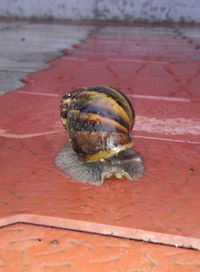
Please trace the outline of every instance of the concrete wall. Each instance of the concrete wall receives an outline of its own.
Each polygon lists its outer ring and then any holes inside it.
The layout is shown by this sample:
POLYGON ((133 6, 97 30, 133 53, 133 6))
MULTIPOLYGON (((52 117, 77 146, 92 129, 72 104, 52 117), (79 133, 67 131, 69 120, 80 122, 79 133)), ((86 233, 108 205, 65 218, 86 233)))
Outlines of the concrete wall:
POLYGON ((0 16, 13 17, 24 17, 28 18, 32 17, 39 18, 49 18, 60 19, 81 20, 89 19, 105 20, 118 20, 141 21, 148 21, 152 22, 161 21, 188 22, 193 22, 200 23, 200 0, 0 0, 0 16))

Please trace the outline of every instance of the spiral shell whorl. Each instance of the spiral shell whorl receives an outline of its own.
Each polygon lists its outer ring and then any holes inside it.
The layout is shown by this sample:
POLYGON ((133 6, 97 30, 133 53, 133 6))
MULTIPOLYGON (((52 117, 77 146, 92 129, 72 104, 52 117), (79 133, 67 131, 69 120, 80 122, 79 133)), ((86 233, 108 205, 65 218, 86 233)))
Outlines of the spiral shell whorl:
POLYGON ((101 86, 95 86, 93 87, 78 88, 62 97, 60 108, 61 116, 61 120, 63 125, 67 131, 72 147, 82 161, 88 162, 91 161, 95 161, 112 156, 120 151, 131 147, 132 145, 131 139, 129 135, 135 120, 135 114, 132 106, 130 102, 124 94, 117 90, 109 87, 101 86))

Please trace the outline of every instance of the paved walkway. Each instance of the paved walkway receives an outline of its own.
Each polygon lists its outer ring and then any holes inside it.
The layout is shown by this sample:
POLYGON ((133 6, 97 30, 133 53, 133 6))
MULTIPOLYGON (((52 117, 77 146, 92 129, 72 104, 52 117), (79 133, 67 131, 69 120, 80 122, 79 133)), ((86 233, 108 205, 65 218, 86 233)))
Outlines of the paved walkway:
POLYGON ((47 62, 61 55, 61 50, 69 50, 76 44, 85 39, 94 28, 93 26, 67 25, 63 23, 49 23, 47 24, 40 22, 34 24, 28 21, 22 21, 8 21, 0 22, 0 83, 1 81, 0 90, 0 94, 14 90, 24 85, 24 83, 20 80, 26 75, 32 72, 48 68, 47 62))
MULTIPOLYGON (((152 245, 113 238, 94 236, 108 246, 114 242, 117 248, 125 247, 131 253, 130 245, 134 245, 137 253, 133 258, 138 264, 131 267, 121 251, 115 256, 112 250, 107 252, 108 256, 103 256, 104 248, 90 242, 90 235, 82 233, 72 239, 77 246, 73 256, 80 254, 79 250, 83 247, 96 252, 89 263, 85 263, 85 272, 91 263, 93 271, 97 265, 100 271, 154 271, 165 271, 160 263, 169 267, 168 271, 199 271, 199 252, 186 249, 176 249, 167 245, 196 249, 200 249, 200 221, 199 210, 200 174, 199 170, 200 156, 200 98, 199 94, 200 74, 200 29, 196 27, 158 27, 101 25, 91 26, 60 26, 63 34, 64 30, 79 29, 79 35, 69 45, 77 44, 59 59, 49 62, 48 69, 26 75, 22 79, 27 84, 17 90, 0 97, 1 173, 0 210, 0 236, 5 246, 0 265, 3 271, 14 271, 9 262, 18 251, 19 267, 43 271, 45 265, 53 271, 64 271, 68 265, 72 271, 76 271, 78 263, 72 260, 65 261, 67 251, 53 261, 49 255, 56 256, 57 252, 52 246, 59 246, 63 238, 56 239, 57 235, 71 235, 69 231, 55 229, 49 234, 50 229, 33 225, 42 225, 48 227, 56 227, 93 233, 153 242, 167 246, 152 245), (59 120, 59 100, 62 95, 75 87, 100 84, 109 85, 122 89, 129 97, 135 106, 137 118, 133 133, 135 147, 144 157, 146 170, 144 176, 137 182, 108 180, 101 186, 97 187, 81 184, 63 175, 55 166, 53 162, 56 154, 65 143, 66 137, 59 120), (23 262, 24 247, 31 250, 36 246, 42 255, 48 255, 48 262, 43 260, 41 266, 35 263, 27 256, 27 262, 23 262), (32 233, 42 232, 41 237, 49 237, 44 239, 32 233), (164 261, 158 253, 163 250, 164 261), (17 246, 10 251, 10 244, 17 246), (21 231, 23 239, 17 237, 21 231), (23 225, 19 223, 27 223, 32 225, 23 225), (155 255, 150 254, 153 249, 155 255), (10 227, 5 226, 16 223, 10 227)), ((39 55, 44 56, 37 48, 35 69, 47 68, 40 61, 39 55)), ((34 35, 29 34, 36 28, 41 29, 38 24, 29 24, 31 30, 23 42, 34 35)), ((55 33, 59 32, 59 25, 56 25, 55 33)), ((22 73, 34 72, 28 69, 22 73)), ((41 61, 47 61, 45 57, 41 57, 41 61)), ((8 32, 12 27, 8 26, 8 32)), ((58 247, 58 251, 63 249, 58 247)))

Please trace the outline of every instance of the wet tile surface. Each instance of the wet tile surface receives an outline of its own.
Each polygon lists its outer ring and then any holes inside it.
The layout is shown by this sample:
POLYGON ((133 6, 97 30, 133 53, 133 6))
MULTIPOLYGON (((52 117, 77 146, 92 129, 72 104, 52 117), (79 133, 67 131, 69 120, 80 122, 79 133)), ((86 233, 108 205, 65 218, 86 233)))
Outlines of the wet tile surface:
POLYGON ((67 218, 86 221, 139 229, 177 235, 182 235, 195 238, 200 238, 199 228, 200 224, 198 213, 200 184, 199 183, 199 165, 198 161, 199 155, 199 149, 195 145, 192 149, 188 144, 164 143, 158 143, 152 140, 135 140, 135 148, 142 153, 145 159, 146 169, 145 176, 137 182, 109 180, 99 187, 95 187, 81 184, 63 176, 61 172, 54 166, 53 161, 56 153, 62 146, 65 140, 65 134, 59 135, 52 135, 28 139, 11 139, 2 141, 2 153, 4 160, 1 164, 3 169, 1 172, 2 181, 1 186, 1 217, 14 214, 27 213, 45 215, 56 217, 67 218), (190 162, 186 164, 188 156, 192 155, 190 162), (10 153, 6 152, 10 149, 10 153))
MULTIPOLYGON (((0 216, 0 225, 9 224, 9 216, 19 215, 16 220, 20 221, 20 214, 35 215, 34 219, 37 224, 37 215, 43 216, 42 222, 56 227, 56 218, 61 218, 63 227, 67 227, 68 219, 74 220, 74 229, 80 220, 85 222, 84 231, 89 223, 88 231, 92 230, 92 223, 105 224, 111 233, 116 226, 119 231, 123 228, 137 230, 144 230, 146 234, 154 232, 156 242, 160 242, 165 234, 178 237, 180 244, 189 245, 199 249, 200 241, 200 219, 198 209, 200 202, 199 194, 200 188, 199 156, 200 150, 199 129, 200 125, 200 111, 198 99, 199 73, 199 63, 196 49, 179 37, 173 29, 167 29, 169 37, 164 34, 156 33, 150 35, 141 29, 140 37, 145 38, 144 50, 148 49, 148 44, 152 43, 153 53, 148 52, 149 59, 144 54, 133 57, 135 38, 135 32, 131 33, 130 28, 125 32, 117 28, 104 28, 58 60, 52 61, 49 69, 24 77, 27 85, 16 92, 0 97, 1 110, 0 114, 1 154, 0 161, 1 167, 0 216), (110 85, 121 89, 128 95, 135 105, 137 118, 133 136, 136 150, 140 151, 145 160, 146 174, 137 182, 109 179, 100 187, 84 185, 65 176, 55 167, 53 161, 57 153, 66 141, 66 136, 61 126, 59 118, 59 102, 61 95, 78 86, 93 85, 99 84, 110 85), (173 43, 173 49, 166 50, 164 57, 160 58, 163 53, 162 46, 156 47, 158 41, 163 44, 163 36, 171 43, 174 38, 180 41, 173 43), (109 41, 109 45, 103 51, 105 39, 109 41), (122 35, 128 35, 128 40, 122 35), (183 237, 187 238, 182 242, 183 237)), ((144 239, 138 234, 137 239, 144 239)))
POLYGON ((143 60, 139 61, 109 59, 103 57, 99 59, 95 58, 84 59, 68 55, 56 62, 55 60, 53 68, 43 73, 38 73, 31 76, 31 78, 27 77, 24 79, 29 83, 26 87, 26 91, 41 93, 41 92, 62 94, 67 91, 78 86, 85 86, 93 84, 97 85, 102 83, 120 88, 127 93, 158 96, 183 97, 191 98, 194 96, 199 96, 198 88, 199 84, 199 62, 175 62, 171 63, 167 62, 151 62, 143 60), (75 76, 77 72, 79 76, 75 76), (48 76, 48 82, 46 79, 48 76))
POLYGON ((116 238, 107 237, 57 229, 38 226, 25 225, 21 224, 14 225, 2 228, 0 234, 1 245, 0 254, 0 271, 10 272, 11 271, 35 271, 39 272, 48 271, 60 272, 65 271, 99 271, 148 272, 152 271, 175 272, 197 272, 200 268, 200 253, 196 251, 182 249, 127 240, 116 238))
POLYGON ((145 27, 122 27, 117 28, 115 27, 105 27, 99 31, 97 35, 94 36, 79 50, 78 55, 82 57, 102 57, 127 59, 153 61, 195 61, 200 59, 198 46, 200 43, 199 32, 199 28, 183 28, 183 30, 180 28, 175 26, 170 28, 166 27, 157 27, 157 26, 149 28, 145 27))
POLYGON ((1 79, 0 94, 2 94, 14 90, 25 85, 20 80, 27 74, 36 71, 49 68, 46 62, 60 56, 61 54, 61 50, 68 50, 72 48, 72 46, 80 42, 80 40, 85 39, 94 28, 91 26, 67 25, 63 23, 49 23, 47 24, 39 22, 32 23, 29 21, 18 21, 4 22, 0 20, 0 81, 1 79))

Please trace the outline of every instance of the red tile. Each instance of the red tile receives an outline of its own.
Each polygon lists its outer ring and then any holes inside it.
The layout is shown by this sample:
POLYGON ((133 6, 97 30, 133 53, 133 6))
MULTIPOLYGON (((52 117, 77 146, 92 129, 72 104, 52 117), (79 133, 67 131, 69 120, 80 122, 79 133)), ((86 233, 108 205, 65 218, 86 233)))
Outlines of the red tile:
POLYGON ((61 272, 68 271, 96 271, 137 272, 148 272, 152 271, 159 272, 161 271, 166 272, 195 272, 199 271, 200 263, 200 252, 195 251, 145 243, 122 239, 88 234, 38 226, 19 224, 0 229, 1 248, 0 251, 0 269, 5 272, 18 271, 36 271, 40 272, 47 271, 61 272))
POLYGON ((98 58, 84 59, 82 60, 77 57, 72 57, 69 55, 56 61, 52 62, 53 66, 51 69, 38 73, 33 74, 27 81, 28 85, 23 90, 40 93, 43 92, 63 95, 62 94, 78 86, 99 85, 109 85, 114 86, 128 92, 145 95, 183 97, 189 97, 198 95, 199 77, 199 62, 185 62, 154 62, 143 60, 139 61, 132 59, 122 60, 105 59, 104 57, 98 58))
MULTIPOLYGON (((198 208, 200 204, 199 194, 200 190, 199 155, 200 148, 199 129, 200 110, 198 101, 193 98, 197 96, 199 77, 199 62, 192 61, 196 53, 189 44, 180 47, 183 42, 179 40, 172 54, 168 51, 165 59, 159 60, 162 49, 149 60, 141 56, 137 59, 133 58, 131 48, 126 41, 120 40, 122 47, 128 46, 130 51, 123 51, 126 58, 119 51, 119 43, 111 43, 117 58, 108 60, 112 52, 112 47, 104 54, 96 49, 93 37, 71 53, 51 63, 51 68, 26 77, 27 85, 17 92, 0 97, 1 108, 0 117, 1 152, 0 159, 1 168, 0 215, 0 225, 18 222, 35 223, 101 233, 146 240, 150 239, 159 243, 166 243, 200 248, 200 220, 198 208), (72 88, 80 86, 97 84, 110 85, 121 88, 134 102, 138 118, 133 135, 136 149, 141 152, 145 162, 145 174, 138 182, 110 179, 104 182, 103 186, 96 187, 82 184, 67 177, 54 165, 53 161, 57 153, 66 141, 66 136, 61 126, 59 118, 59 104, 60 96, 72 88), (95 59, 91 59, 91 55, 85 55, 86 59, 82 61, 84 49, 88 52, 92 47, 95 51, 95 59), (184 61, 179 62, 175 57, 179 47, 184 56, 184 61), (187 55, 189 48, 191 56, 187 55)), ((105 43, 104 37, 96 38, 97 48, 105 43)), ((111 34, 109 39, 115 41, 111 34)), ((131 39, 127 41, 131 44, 131 39)))
POLYGON ((200 239, 200 219, 198 213, 198 208, 200 204, 199 193, 200 188, 199 179, 199 147, 194 145, 158 142, 151 140, 135 140, 135 148, 140 151, 145 160, 146 171, 144 177, 137 182, 108 180, 100 187, 85 185, 73 181, 69 178, 64 176, 55 166, 53 162, 54 157, 65 141, 65 134, 59 134, 27 139, 6 139, 2 141, 1 179, 2 179, 0 196, 1 202, 1 217, 16 214, 24 213, 73 219, 105 224, 109 225, 112 232, 112 226, 117 226, 191 237, 200 239))

